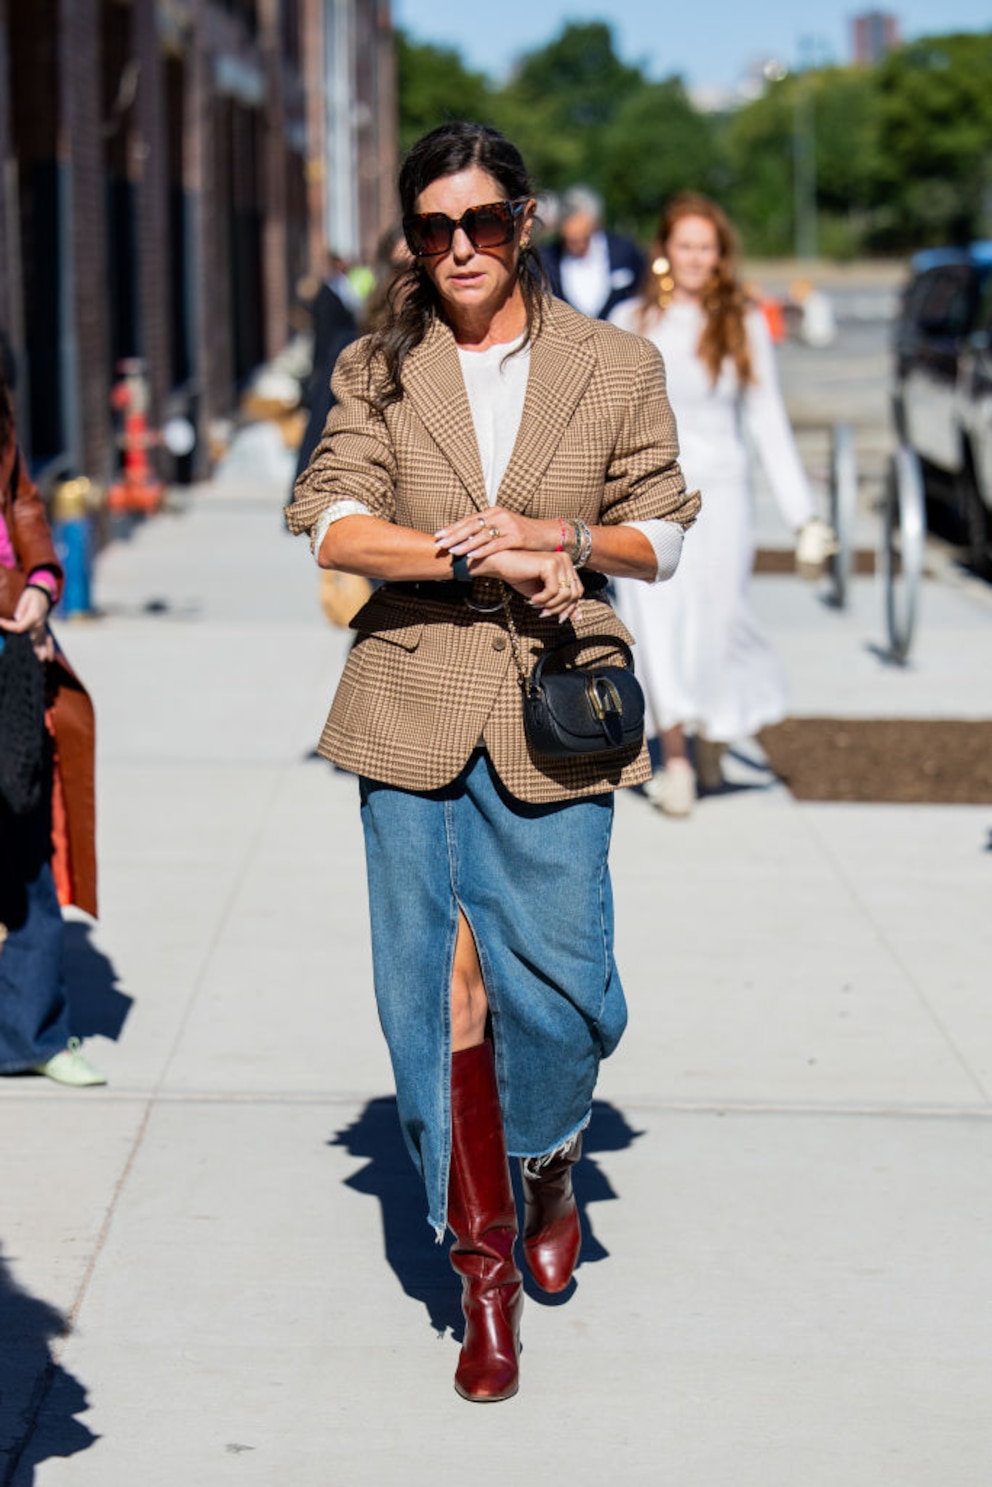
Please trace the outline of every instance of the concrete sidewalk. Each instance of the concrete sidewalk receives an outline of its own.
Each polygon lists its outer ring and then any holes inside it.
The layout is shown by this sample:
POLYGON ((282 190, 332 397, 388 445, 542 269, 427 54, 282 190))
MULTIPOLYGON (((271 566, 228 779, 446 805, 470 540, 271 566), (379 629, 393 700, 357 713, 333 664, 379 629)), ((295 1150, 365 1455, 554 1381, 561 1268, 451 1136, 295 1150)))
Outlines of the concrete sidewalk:
MULTIPOLYGON (((111 1084, 77 1094, 36 1078, 2 1080, 0 1483, 5 1487, 403 1486, 563 1482, 592 1487, 980 1487, 992 1476, 992 1209, 991 812, 986 808, 800 805, 743 755, 735 788, 703 801, 691 823, 666 821, 632 793, 618 799, 614 862, 620 961, 631 1009, 630 1032, 605 1072, 579 1182, 586 1236, 576 1287, 564 1304, 528 1297, 520 1395, 497 1409, 470 1408, 453 1393, 458 1286, 428 1227, 418 1182, 399 1143, 389 1067, 373 1009, 356 784, 310 756, 348 641, 321 620, 310 554, 279 530, 288 473, 261 433, 216 481, 103 553, 96 588, 105 619, 62 629, 63 642, 98 702, 102 921, 68 926, 78 1028, 111 1084)), ((933 581, 914 666, 894 672, 866 648, 878 635, 869 579, 844 617, 790 578, 756 580, 755 607, 787 657, 802 711, 991 716, 992 614, 981 595, 933 581)))

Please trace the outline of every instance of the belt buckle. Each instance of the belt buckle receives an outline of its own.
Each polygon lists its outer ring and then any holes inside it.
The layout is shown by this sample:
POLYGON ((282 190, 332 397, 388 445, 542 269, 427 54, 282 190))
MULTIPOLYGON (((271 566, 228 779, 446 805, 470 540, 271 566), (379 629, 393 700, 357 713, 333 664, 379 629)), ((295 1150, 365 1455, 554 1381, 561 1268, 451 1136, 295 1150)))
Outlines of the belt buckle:
POLYGON ((472 585, 468 592, 463 596, 463 604, 475 613, 484 614, 496 613, 501 610, 503 606, 501 580, 484 578, 472 580, 472 585), (472 591, 476 584, 483 585, 498 585, 500 590, 495 603, 491 604, 476 601, 472 591))

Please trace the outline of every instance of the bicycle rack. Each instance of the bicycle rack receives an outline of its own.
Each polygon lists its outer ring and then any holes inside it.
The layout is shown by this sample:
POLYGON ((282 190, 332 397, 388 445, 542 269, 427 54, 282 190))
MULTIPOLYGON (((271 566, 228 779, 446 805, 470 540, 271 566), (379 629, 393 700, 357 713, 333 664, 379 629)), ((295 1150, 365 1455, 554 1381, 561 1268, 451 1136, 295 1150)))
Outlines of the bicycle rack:
POLYGON ((849 424, 835 424, 832 431, 829 498, 829 519, 837 540, 837 551, 830 560, 827 571, 831 582, 830 602, 837 608, 846 608, 850 595, 850 584, 854 563, 854 549, 857 502, 857 468, 853 427, 849 424))
POLYGON ((910 447, 901 444, 890 462, 884 498, 881 568, 890 654, 893 660, 903 664, 908 657, 917 619, 926 527, 924 487, 919 457, 910 447))

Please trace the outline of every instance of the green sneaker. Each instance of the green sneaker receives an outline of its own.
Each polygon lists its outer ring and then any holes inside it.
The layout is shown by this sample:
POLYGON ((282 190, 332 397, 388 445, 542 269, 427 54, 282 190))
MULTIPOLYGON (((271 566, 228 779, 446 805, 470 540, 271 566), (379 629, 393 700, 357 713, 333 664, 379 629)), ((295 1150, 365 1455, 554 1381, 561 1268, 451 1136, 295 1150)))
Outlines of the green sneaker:
POLYGON ((45 1063, 36 1067, 33 1072, 44 1075, 63 1085, 78 1087, 104 1085, 108 1082, 106 1076, 93 1067, 82 1053, 79 1038, 71 1037, 65 1049, 56 1054, 45 1063))

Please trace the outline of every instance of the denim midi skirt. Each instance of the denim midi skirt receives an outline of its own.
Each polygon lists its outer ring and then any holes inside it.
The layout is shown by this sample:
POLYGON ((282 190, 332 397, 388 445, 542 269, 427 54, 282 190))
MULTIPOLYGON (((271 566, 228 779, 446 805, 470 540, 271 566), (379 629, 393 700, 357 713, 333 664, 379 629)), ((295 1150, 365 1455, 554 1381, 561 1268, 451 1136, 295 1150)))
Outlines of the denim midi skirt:
POLYGON ((554 1152, 588 1123, 600 1060, 614 1050, 626 1025, 626 1005, 613 954, 613 905, 607 858, 614 814, 612 793, 544 806, 522 803, 504 791, 487 753, 480 748, 453 783, 431 794, 408 792, 365 778, 360 780, 362 819, 365 837, 376 1001, 394 1070, 400 1119, 407 1146, 426 1183, 428 1219, 440 1240, 445 1231, 451 1138, 450 1081, 451 1043, 450 984, 460 908, 474 935, 487 994, 508 1152, 511 1156, 538 1157, 554 1152))

